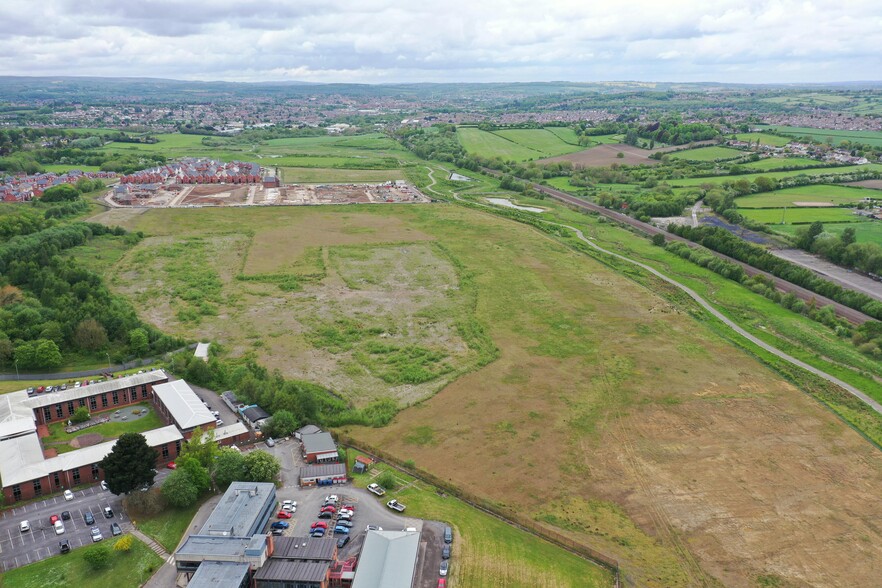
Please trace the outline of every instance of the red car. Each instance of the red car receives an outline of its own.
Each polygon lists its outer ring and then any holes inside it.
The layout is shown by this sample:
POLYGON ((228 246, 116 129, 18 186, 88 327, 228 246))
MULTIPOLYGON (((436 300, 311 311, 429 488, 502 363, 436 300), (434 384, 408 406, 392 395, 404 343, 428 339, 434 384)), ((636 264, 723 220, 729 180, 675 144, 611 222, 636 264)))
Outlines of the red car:
POLYGON ((341 510, 349 510, 354 512, 355 510, 355 506, 353 505, 343 505, 341 508, 341 510))
POLYGON ((437 588, 446 588, 446 580, 445 578, 441 578, 438 582, 437 588))
POLYGON ((311 529, 320 528, 327 529, 328 527, 327 523, 324 521, 316 521, 311 525, 311 529))
POLYGON ((167 464, 167 468, 173 470, 177 469, 176 468, 176 463, 174 462, 170 462, 167 464))
POLYGON ((336 508, 333 506, 330 505, 323 507, 320 512, 324 513, 325 512, 336 513, 336 508))
POLYGON ((280 519, 288 519, 292 518, 292 514, 286 511, 283 510, 278 512, 277 517, 280 519))
POLYGON ((59 519, 59 516, 57 515, 51 515, 50 518, 50 525, 54 525, 59 519))

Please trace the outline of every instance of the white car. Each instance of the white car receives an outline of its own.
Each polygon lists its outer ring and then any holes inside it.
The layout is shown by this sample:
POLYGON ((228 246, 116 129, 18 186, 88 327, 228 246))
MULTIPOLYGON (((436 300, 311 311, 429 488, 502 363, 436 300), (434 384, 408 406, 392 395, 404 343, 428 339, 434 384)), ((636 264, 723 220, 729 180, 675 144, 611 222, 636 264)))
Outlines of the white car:
POLYGON ((91 537, 93 542, 98 542, 104 539, 100 531, 97 527, 93 527, 90 532, 91 533, 91 537))
POLYGON ((65 501, 68 501, 73 500, 74 496, 72 491, 68 489, 69 490, 65 490, 63 494, 65 501))
POLYGON ((56 535, 60 535, 64 533, 65 532, 65 528, 63 523, 60 519, 54 523, 54 528, 56 535))
POLYGON ((296 512, 297 502, 289 500, 285 500, 282 504, 281 509, 285 511, 292 512, 292 513, 296 512))
POLYGON ((30 530, 29 521, 25 520, 20 523, 20 531, 22 532, 26 532, 30 530))
POLYGON ((324 499, 326 503, 334 503, 338 502, 339 498, 337 495, 329 495, 324 499))
POLYGON ((107 491, 108 490, 108 486, 106 482, 107 481, 102 480, 100 484, 100 486, 103 491, 107 491))

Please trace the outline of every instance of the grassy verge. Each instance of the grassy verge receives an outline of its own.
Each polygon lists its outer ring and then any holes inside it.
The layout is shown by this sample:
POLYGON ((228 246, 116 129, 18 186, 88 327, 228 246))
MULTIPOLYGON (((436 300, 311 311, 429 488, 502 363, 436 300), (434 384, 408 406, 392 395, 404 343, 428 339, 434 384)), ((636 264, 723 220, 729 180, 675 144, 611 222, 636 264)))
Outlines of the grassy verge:
POLYGON ((142 586, 162 564, 162 559, 140 541, 135 540, 130 551, 126 552, 111 551, 110 565, 102 570, 94 571, 85 560, 84 556, 88 548, 75 549, 68 554, 55 556, 30 565, 14 569, 3 574, 0 583, 3 588, 59 588, 73 586, 81 588, 125 588, 142 586))
MULTIPOLYGON (((392 470, 404 489, 390 491, 381 500, 387 500, 394 497, 407 505, 407 514, 427 520, 436 520, 448 523, 455 529, 450 582, 459 586, 506 587, 534 586, 577 587, 582 588, 612 586, 612 576, 607 570, 480 511, 453 497, 441 494, 437 490, 398 471, 392 470)), ((373 479, 372 474, 354 475, 356 486, 365 487, 373 479)), ((383 471, 390 468, 385 464, 377 464, 373 469, 383 471)))
POLYGON ((138 529, 154 539, 170 553, 174 552, 196 513, 205 500, 203 499, 187 509, 176 509, 170 507, 158 515, 134 521, 138 529))
MULTIPOLYGON (((117 438, 125 433, 134 432, 141 432, 162 427, 164 424, 154 409, 147 403, 141 403, 137 405, 120 408, 121 415, 130 414, 135 410, 147 410, 148 414, 132 420, 123 421, 118 419, 70 434, 65 431, 66 423, 60 422, 49 424, 50 435, 43 439, 44 444, 67 442, 81 435, 89 433, 99 433, 106 439, 117 438)), ((92 413, 93 418, 104 416, 110 417, 114 414, 114 410, 92 413)))

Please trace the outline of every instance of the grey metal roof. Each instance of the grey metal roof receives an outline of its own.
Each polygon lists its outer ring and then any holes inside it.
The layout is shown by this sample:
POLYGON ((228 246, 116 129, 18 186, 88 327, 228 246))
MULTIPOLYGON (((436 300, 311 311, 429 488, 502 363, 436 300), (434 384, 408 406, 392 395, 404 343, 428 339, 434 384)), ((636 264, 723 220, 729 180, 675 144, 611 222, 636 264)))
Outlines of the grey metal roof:
POLYGON ((113 379, 76 388, 68 388, 67 390, 36 395, 23 402, 32 409, 84 398, 98 394, 109 393, 144 384, 151 384, 167 380, 169 376, 163 371, 158 369, 139 374, 113 379))
POLYGON ((184 380, 177 380, 167 383, 154 385, 153 390, 155 395, 162 403, 166 407, 180 429, 186 431, 207 424, 213 423, 217 420, 208 408, 184 380))
POLYGON ((205 561, 200 565, 188 584, 188 588, 238 588, 242 585, 250 571, 250 565, 246 563, 223 562, 205 561))
POLYGON ((330 433, 325 432, 310 434, 303 434, 302 439, 303 449, 306 454, 332 452, 337 450, 336 445, 330 433))
POLYGON ((184 560, 202 559, 214 556, 237 557, 245 557, 245 552, 251 542, 252 537, 207 536, 208 535, 189 535, 185 542, 175 553, 175 557, 184 560))
POLYGON ((301 467, 299 473, 300 479, 305 479, 317 477, 332 476, 346 476, 346 468, 345 464, 335 463, 333 464, 326 464, 301 467))
POLYGON ((413 580, 420 537, 420 532, 392 531, 368 531, 366 535, 353 582, 351 588, 410 588, 413 580))
POLYGON ((274 538, 274 552, 272 556, 274 558, 298 560, 314 560, 331 561, 334 559, 335 547, 335 542, 310 537, 289 537, 282 536, 274 538))
POLYGON ((302 427, 295 432, 296 434, 300 434, 301 436, 305 435, 309 435, 322 432, 321 428, 313 424, 309 424, 302 427))
POLYGON ((256 422, 265 419, 269 418, 271 415, 259 406, 252 406, 242 411, 243 416, 252 422, 256 422))
POLYGON ((255 580, 276 580, 290 582, 321 582, 327 578, 330 563, 320 563, 270 558, 255 574, 255 580))
POLYGON ((269 501, 275 502, 275 485, 271 483, 243 482, 233 482, 227 490, 201 529, 199 534, 208 535, 217 535, 226 534, 230 536, 243 537, 247 535, 265 508, 269 501))

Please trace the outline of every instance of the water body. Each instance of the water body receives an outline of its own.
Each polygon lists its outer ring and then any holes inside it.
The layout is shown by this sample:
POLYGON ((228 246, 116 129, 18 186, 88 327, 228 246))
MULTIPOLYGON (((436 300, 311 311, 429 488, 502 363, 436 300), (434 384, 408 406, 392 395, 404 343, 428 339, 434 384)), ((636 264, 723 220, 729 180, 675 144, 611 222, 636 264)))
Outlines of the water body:
POLYGON ((542 208, 531 207, 527 207, 514 204, 510 200, 502 198, 486 198, 486 200, 492 204, 524 211, 539 213, 545 212, 542 208))

